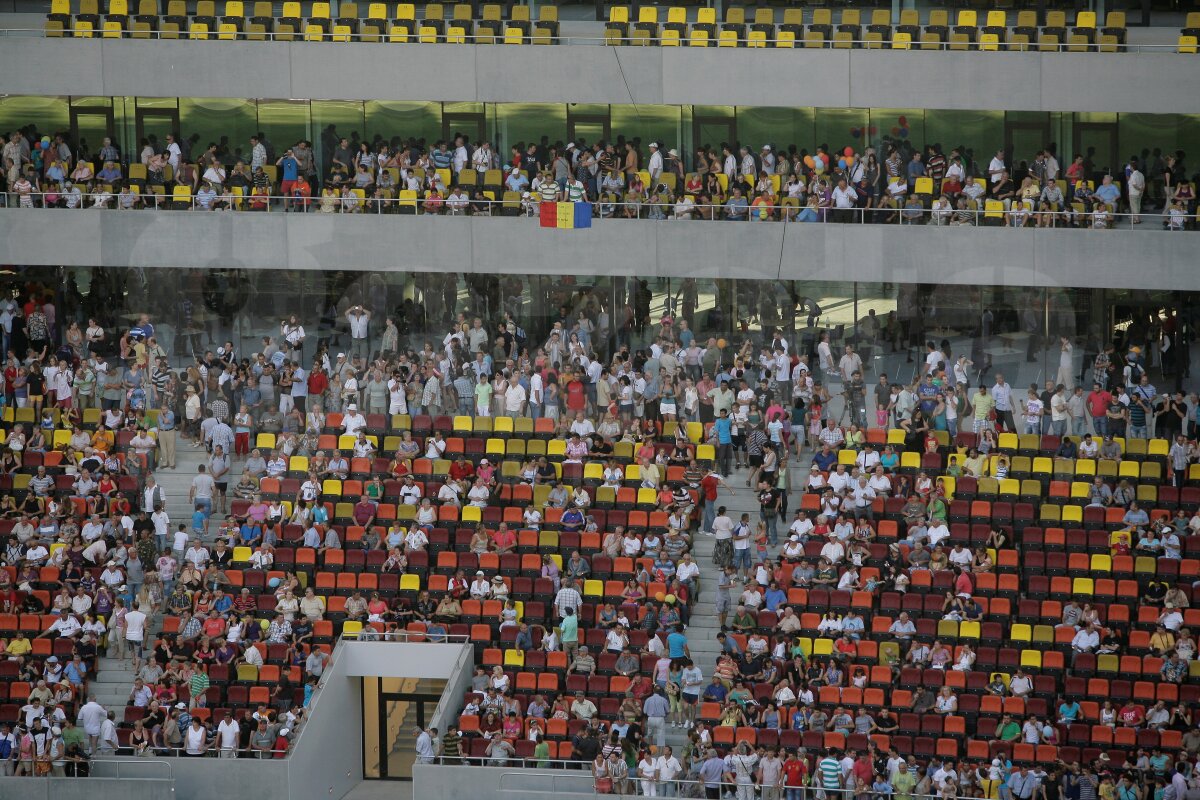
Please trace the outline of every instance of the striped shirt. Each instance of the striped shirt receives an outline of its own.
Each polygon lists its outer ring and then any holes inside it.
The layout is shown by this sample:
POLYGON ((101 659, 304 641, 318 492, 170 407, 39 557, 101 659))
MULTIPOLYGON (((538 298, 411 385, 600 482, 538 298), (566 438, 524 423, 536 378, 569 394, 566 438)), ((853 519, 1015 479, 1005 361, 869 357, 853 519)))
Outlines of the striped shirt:
POLYGON ((821 778, 823 788, 828 789, 837 789, 841 787, 841 767, 839 762, 836 758, 830 757, 826 757, 819 762, 818 767, 821 778))

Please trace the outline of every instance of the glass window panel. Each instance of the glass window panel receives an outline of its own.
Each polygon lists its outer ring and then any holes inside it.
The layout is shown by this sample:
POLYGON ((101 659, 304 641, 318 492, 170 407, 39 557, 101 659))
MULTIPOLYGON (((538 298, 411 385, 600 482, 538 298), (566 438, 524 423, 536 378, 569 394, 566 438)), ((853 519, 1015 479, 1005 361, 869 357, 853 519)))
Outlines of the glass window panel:
POLYGON ((434 102, 413 102, 369 101, 365 104, 366 124, 366 133, 372 142, 385 141, 394 148, 402 142, 412 138, 422 139, 430 143, 440 138, 442 129, 441 104, 434 102))
POLYGON ((269 141, 274 145, 276 156, 281 157, 288 147, 294 146, 299 140, 311 140, 309 101, 273 100, 260 100, 257 105, 258 129, 264 133, 269 141))
POLYGON ((813 130, 814 116, 812 108, 738 107, 737 112, 737 128, 738 138, 755 152, 760 152, 763 144, 771 144, 776 153, 785 152, 791 144, 798 148, 813 147, 813 130))
POLYGON ((199 140, 192 150, 193 158, 213 143, 217 143, 217 152, 227 161, 238 159, 249 160, 249 138, 259 130, 255 102, 250 100, 205 98, 201 99, 181 98, 179 103, 180 119, 180 129, 184 136, 199 135, 199 140))
POLYGON ((324 100, 311 102, 311 126, 317 163, 321 165, 320 175, 328 175, 332 160, 333 150, 337 147, 340 138, 347 138, 351 147, 356 147, 364 131, 364 115, 363 103, 351 101, 332 101, 324 100))
MULTIPOLYGON (((923 136, 912 136, 912 141, 919 146, 926 144, 940 144, 943 152, 948 155, 953 148, 964 147, 971 150, 981 169, 986 169, 987 164, 996 151, 1004 147, 1004 111, 929 110, 923 113, 924 125, 923 136)), ((1025 150, 1035 140, 1031 139, 1014 150, 1017 160, 1032 159, 1032 153, 1025 150)), ((1046 141, 1036 143, 1037 148, 1044 146, 1046 141)))
POLYGON ((867 145, 877 143, 869 134, 864 139, 861 135, 861 131, 868 127, 868 111, 864 109, 819 108, 814 110, 814 130, 812 140, 799 146, 814 154, 818 145, 825 145, 828 149, 841 148, 851 142, 857 151, 862 151, 867 145), (860 138, 854 138, 852 132, 856 129, 860 131, 860 138))
POLYGON ((666 149, 679 149, 682 143, 681 128, 681 112, 678 106, 640 105, 636 106, 613 106, 611 127, 614 139, 622 135, 627 140, 639 138, 643 154, 648 154, 647 145, 652 141, 658 141, 666 149))
POLYGON ((507 103, 496 105, 496 122, 495 135, 501 152, 507 152, 509 148, 520 142, 528 143, 538 143, 544 139, 551 145, 558 141, 565 141, 567 135, 566 116, 566 106, 561 104, 507 103))
POLYGON ((1131 155, 1140 157, 1151 154, 1156 147, 1166 154, 1180 149, 1190 153, 1200 149, 1200 115, 1190 114, 1120 114, 1118 120, 1119 152, 1119 164, 1114 164, 1114 169, 1121 169, 1131 155))
POLYGON ((69 125, 69 115, 67 97, 12 96, 0 96, 0 130, 13 131, 31 124, 35 124, 40 135, 49 135, 56 131, 66 131, 69 125))

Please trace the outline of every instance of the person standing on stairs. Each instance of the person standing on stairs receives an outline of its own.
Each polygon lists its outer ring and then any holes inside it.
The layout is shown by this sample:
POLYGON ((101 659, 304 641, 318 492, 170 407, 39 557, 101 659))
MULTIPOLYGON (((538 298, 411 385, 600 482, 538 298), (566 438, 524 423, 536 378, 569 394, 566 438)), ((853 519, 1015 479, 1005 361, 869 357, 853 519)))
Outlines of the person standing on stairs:
POLYGON ((159 413, 157 425, 157 440, 159 452, 158 457, 158 469, 175 469, 176 457, 176 420, 175 415, 168 402, 164 401, 159 413))
POLYGON ((712 521, 711 530, 716 540, 714 546, 712 558, 714 565, 720 568, 734 565, 733 537, 735 525, 732 519, 727 515, 725 506, 721 506, 717 509, 715 517, 712 521))
POLYGON ((717 503, 719 488, 723 486, 732 493, 733 491, 714 467, 710 468, 705 476, 701 481, 701 488, 704 503, 703 517, 700 529, 703 533, 714 533, 713 524, 718 512, 717 503))

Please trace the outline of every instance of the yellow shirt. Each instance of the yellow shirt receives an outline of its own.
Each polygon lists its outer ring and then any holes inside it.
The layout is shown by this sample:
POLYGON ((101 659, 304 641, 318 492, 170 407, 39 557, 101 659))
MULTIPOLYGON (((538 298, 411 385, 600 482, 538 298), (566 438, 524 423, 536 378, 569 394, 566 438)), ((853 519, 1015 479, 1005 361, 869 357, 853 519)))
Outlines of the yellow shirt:
POLYGON ((7 654, 15 656, 21 656, 29 654, 32 650, 32 645, 29 639, 14 639, 9 642, 6 649, 7 654))

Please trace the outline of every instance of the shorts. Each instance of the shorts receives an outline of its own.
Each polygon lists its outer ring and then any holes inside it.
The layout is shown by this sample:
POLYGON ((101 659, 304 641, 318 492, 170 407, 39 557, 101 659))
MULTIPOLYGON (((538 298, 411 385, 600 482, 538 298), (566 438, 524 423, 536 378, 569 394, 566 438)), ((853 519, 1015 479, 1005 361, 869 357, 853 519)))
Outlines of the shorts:
POLYGON ((125 643, 132 656, 139 659, 143 654, 144 640, 135 640, 126 638, 125 643))
POLYGON ((727 590, 725 591, 718 591, 715 604, 715 610, 719 613, 727 613, 732 604, 732 601, 727 590))
POLYGON ((733 565, 735 569, 739 568, 750 569, 752 565, 750 548, 741 549, 733 548, 733 565))
POLYGON ((763 463, 764 458, 762 454, 758 454, 756 455, 749 455, 748 457, 750 466, 755 468, 760 467, 763 463))
POLYGON ((285 196, 290 194, 294 188, 297 181, 295 180, 283 180, 280 185, 281 194, 285 195, 285 196))
POLYGON ((226 493, 228 484, 225 482, 219 482, 215 484, 217 490, 222 493, 226 493))
POLYGON ((696 705, 699 700, 699 695, 686 693, 682 693, 680 696, 683 703, 690 705, 696 705))

